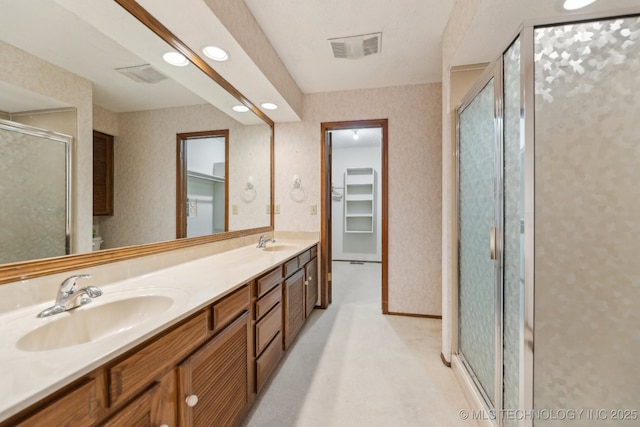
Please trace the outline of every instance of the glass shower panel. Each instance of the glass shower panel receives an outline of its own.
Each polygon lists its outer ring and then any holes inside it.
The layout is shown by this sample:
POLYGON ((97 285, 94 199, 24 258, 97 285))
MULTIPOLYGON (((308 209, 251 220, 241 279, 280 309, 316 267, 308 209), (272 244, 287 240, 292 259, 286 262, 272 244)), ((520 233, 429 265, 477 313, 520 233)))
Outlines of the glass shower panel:
MULTIPOLYGON (((504 55, 504 225, 503 267, 504 271, 503 290, 504 311, 503 320, 503 409, 519 409, 519 402, 520 320, 522 316, 520 305, 521 290, 524 286, 524 223, 524 145, 520 137, 520 43, 517 39, 504 55)), ((504 418, 504 426, 517 426, 517 419, 504 418)))
POLYGON ((492 404, 495 396, 495 347, 496 339, 495 310, 496 298, 495 291, 496 281, 495 262, 490 259, 490 228, 495 225, 495 198, 496 132, 494 126, 494 86, 493 78, 459 115, 459 351, 492 404))
POLYGON ((67 143, 26 132, 26 126, 14 126, 9 122, 2 122, 0 129, 0 264, 65 255, 67 250, 67 143))
MULTIPOLYGON (((567 408, 606 408, 609 418, 592 421, 582 419, 571 425, 625 425, 624 418, 612 419, 612 410, 638 408, 638 391, 640 340, 640 265, 637 260, 640 249, 640 44, 640 19, 636 16, 535 29, 535 286, 534 408, 556 409, 567 408)), ((555 420, 538 420, 536 426, 558 425, 555 420)))

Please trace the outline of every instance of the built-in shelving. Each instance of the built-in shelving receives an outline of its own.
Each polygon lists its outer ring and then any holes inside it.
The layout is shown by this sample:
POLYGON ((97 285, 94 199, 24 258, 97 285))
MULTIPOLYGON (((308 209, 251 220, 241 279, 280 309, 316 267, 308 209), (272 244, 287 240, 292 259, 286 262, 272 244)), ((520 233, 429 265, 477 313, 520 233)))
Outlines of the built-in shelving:
POLYGON ((374 229, 375 175, 375 170, 372 168, 347 168, 345 172, 345 181, 344 214, 345 224, 344 229, 345 233, 373 233, 374 229))

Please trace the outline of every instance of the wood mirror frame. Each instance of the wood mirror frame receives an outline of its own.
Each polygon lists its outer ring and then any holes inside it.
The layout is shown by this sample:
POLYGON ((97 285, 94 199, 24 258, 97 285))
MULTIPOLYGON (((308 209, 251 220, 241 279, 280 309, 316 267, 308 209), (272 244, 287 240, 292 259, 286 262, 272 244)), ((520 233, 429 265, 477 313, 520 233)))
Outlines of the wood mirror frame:
MULTIPOLYGON (((13 282, 82 268, 86 268, 169 251, 260 233, 273 231, 274 218, 271 210, 270 217, 270 226, 229 232, 199 237, 179 239, 175 240, 121 248, 109 249, 79 254, 0 265, 0 284, 13 282)), ((271 190, 270 203, 273 207, 274 195, 274 122, 229 83, 183 42, 134 0, 113 0, 167 43, 190 60, 195 66, 261 118, 271 128, 270 153, 271 190)))

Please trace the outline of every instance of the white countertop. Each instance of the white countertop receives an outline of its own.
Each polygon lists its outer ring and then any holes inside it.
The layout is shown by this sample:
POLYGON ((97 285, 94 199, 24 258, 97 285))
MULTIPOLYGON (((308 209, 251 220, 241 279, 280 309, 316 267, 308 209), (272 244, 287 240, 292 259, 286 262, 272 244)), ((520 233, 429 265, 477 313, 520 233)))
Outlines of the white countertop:
POLYGON ((91 303, 76 310, 89 310, 103 304, 119 299, 148 295, 165 295, 173 298, 173 305, 161 314, 152 316, 130 328, 101 338, 95 341, 54 350, 26 351, 17 348, 16 343, 23 336, 31 331, 67 316, 73 316, 72 312, 61 313, 47 318, 35 318, 39 312, 52 305, 53 301, 43 304, 29 306, 0 315, 0 379, 0 421, 4 420, 66 385, 86 374, 243 285, 286 260, 318 243, 315 239, 278 239, 277 243, 268 246, 285 246, 281 251, 263 251, 251 245, 199 259, 134 278, 108 284, 93 283, 89 280, 79 283, 79 287, 87 285, 98 286, 103 292, 103 296, 97 298, 91 303))

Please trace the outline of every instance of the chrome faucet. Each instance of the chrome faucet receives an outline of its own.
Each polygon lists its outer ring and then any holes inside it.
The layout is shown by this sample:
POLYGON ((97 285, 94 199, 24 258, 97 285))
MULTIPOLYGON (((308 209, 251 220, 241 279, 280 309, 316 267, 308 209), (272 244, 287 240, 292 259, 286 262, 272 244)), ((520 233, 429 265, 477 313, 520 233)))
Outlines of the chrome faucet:
POLYGON ((265 235, 261 235, 259 239, 258 246, 257 244, 256 248, 264 248, 266 247, 266 243, 270 242, 274 243, 277 241, 274 239, 267 239, 265 235))
POLYGON ((60 286, 54 305, 44 310, 37 315, 38 318, 46 317, 70 310, 89 303, 94 298, 101 296, 102 292, 98 287, 90 286, 80 289, 76 289, 76 283, 78 279, 85 278, 90 278, 91 274, 81 274, 72 276, 64 280, 60 286))

